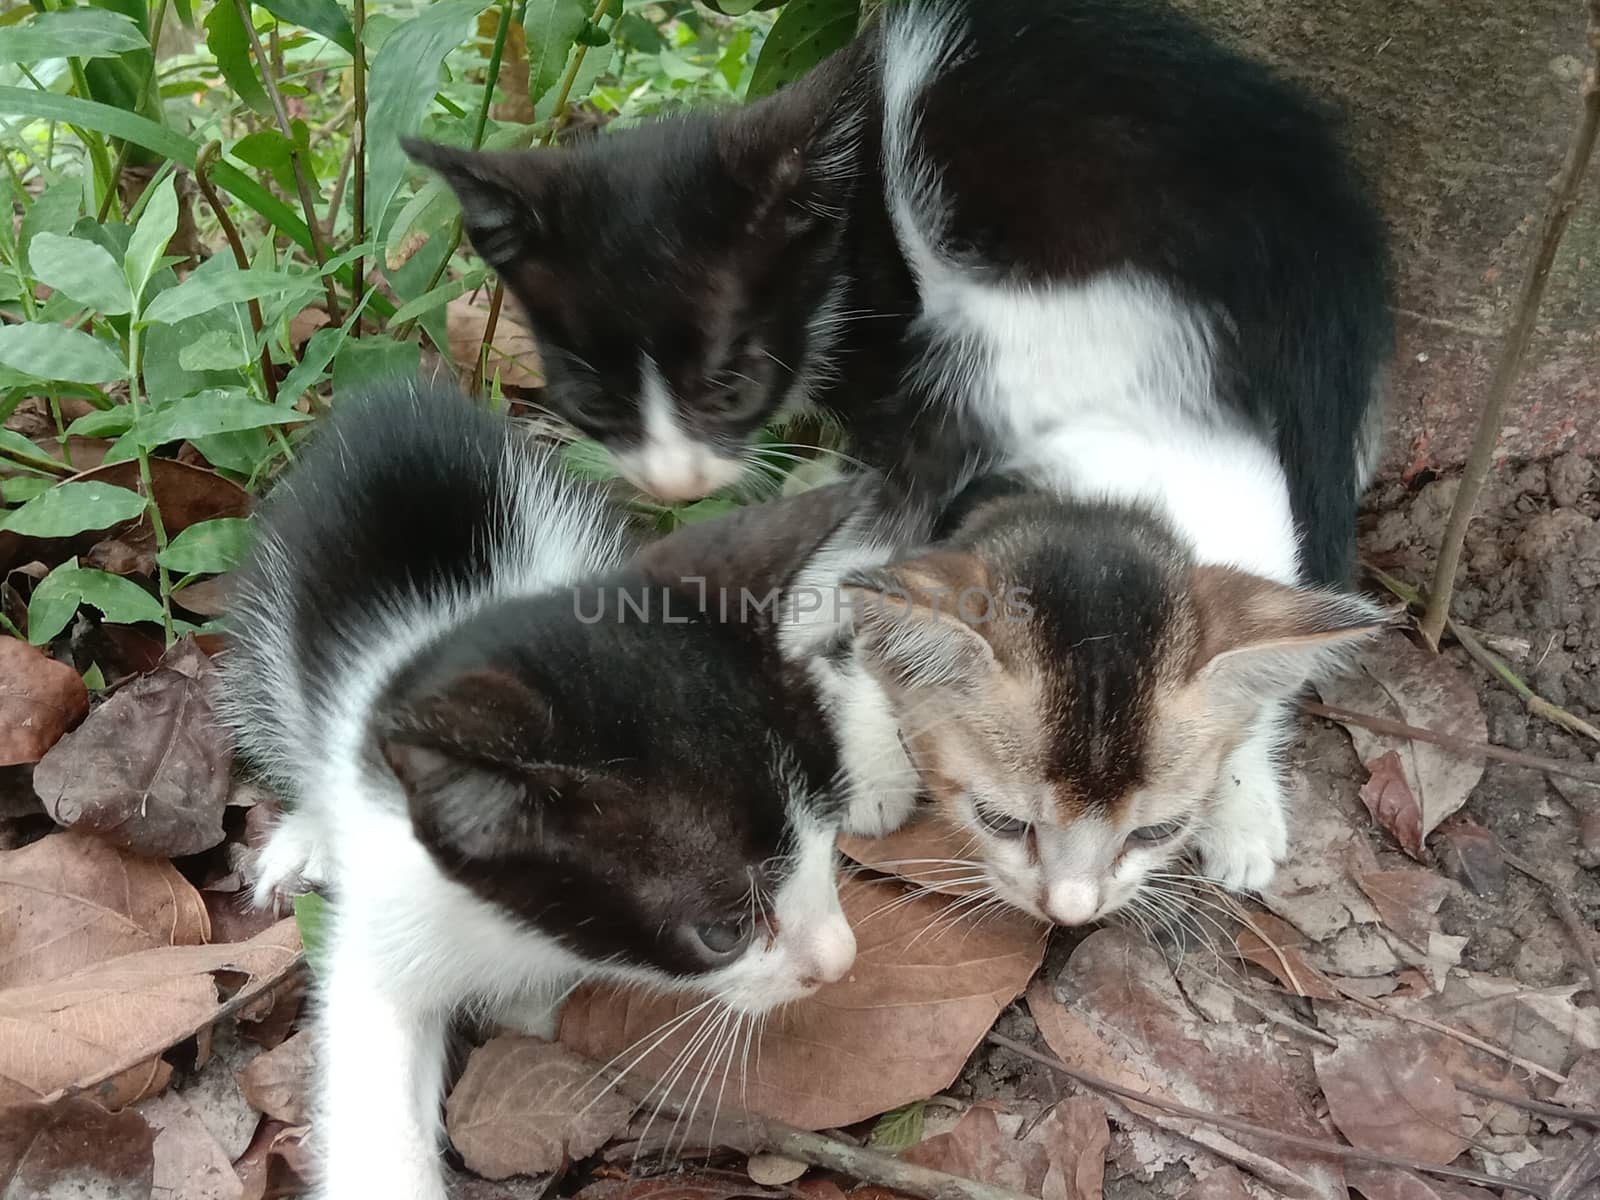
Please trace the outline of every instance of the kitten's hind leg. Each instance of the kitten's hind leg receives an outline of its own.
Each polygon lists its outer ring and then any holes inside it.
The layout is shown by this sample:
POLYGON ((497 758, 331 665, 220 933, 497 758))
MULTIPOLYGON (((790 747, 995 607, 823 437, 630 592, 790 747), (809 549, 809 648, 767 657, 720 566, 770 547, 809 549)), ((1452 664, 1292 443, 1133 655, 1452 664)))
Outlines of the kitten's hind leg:
POLYGON ((1258 891, 1269 885, 1288 850, 1287 806, 1275 754, 1279 740, 1277 720, 1265 720, 1247 736, 1223 762, 1216 795, 1197 842, 1203 875, 1232 891, 1258 891))

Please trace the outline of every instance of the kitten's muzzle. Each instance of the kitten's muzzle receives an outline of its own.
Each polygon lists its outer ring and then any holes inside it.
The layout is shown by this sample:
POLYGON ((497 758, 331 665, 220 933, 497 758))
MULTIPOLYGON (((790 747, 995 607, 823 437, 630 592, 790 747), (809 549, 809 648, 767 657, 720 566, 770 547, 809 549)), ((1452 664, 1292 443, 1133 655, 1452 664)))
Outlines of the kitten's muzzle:
POLYGON ((1099 917, 1104 901, 1102 890, 1096 882, 1080 879, 1060 880, 1040 888, 1038 906, 1050 920, 1060 925, 1073 926, 1086 924, 1099 917))
POLYGON ((819 930, 807 945, 796 953, 798 986, 809 992, 826 984, 835 983, 845 978, 854 962, 857 948, 855 936, 847 923, 841 918, 819 930))

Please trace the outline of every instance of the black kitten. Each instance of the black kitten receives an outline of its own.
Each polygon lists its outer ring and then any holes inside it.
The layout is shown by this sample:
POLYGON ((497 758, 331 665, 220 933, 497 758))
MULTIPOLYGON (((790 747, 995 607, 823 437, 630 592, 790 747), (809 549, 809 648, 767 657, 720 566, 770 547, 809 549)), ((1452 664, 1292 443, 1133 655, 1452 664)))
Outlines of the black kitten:
POLYGON ((233 726, 242 745, 277 777, 296 804, 263 851, 259 898, 301 875, 331 885, 335 916, 320 969, 322 1196, 443 1200, 438 1144, 445 1025, 462 1006, 489 1010, 548 1037, 560 999, 584 976, 706 991, 730 1008, 760 1013, 837 978, 852 962, 855 944, 834 892, 834 753, 817 713, 754 625, 718 619, 693 587, 623 563, 619 517, 508 424, 451 394, 394 390, 343 404, 264 507, 259 542, 242 588, 225 668, 233 726))
POLYGON ((631 481, 665 498, 695 497, 736 479, 747 464, 749 434, 781 410, 816 405, 833 411, 851 431, 857 455, 890 474, 906 536, 970 476, 1032 456, 1037 438, 1078 420, 1241 428, 1271 448, 1284 475, 1310 582, 1342 582, 1349 567, 1356 499, 1375 461, 1380 370, 1391 343, 1382 228, 1322 114, 1299 90, 1222 46, 1188 18, 1143 0, 911 0, 794 86, 743 109, 687 116, 613 134, 572 150, 480 155, 412 142, 411 153, 441 170, 459 192, 472 241, 524 304, 546 355, 550 403, 582 430, 606 443, 631 481))

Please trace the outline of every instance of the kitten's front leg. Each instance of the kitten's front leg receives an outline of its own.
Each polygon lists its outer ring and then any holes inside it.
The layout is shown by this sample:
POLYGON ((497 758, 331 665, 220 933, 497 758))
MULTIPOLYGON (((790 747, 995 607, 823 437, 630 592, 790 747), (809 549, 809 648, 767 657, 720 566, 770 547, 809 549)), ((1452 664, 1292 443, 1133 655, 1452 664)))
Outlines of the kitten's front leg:
POLYGON ((843 831, 856 836, 879 837, 894 831, 911 819, 920 790, 920 775, 906 753, 896 713, 878 682, 858 663, 851 659, 840 665, 820 660, 812 669, 836 735, 847 799, 843 831))
POLYGON ((352 898, 354 911, 337 911, 324 976, 320 1030, 323 1076, 318 1136, 322 1143, 318 1200, 446 1200, 447 1192, 439 1151, 445 1037, 450 1006, 407 975, 402 964, 382 961, 368 931, 371 918, 359 898, 352 898))
POLYGON ((552 975, 511 996, 496 1008, 495 1017, 500 1023, 519 1032, 541 1040, 554 1042, 558 1036, 562 1009, 576 982, 576 977, 564 975, 552 975))
POLYGON ((1268 886, 1289 849, 1285 795, 1274 755, 1278 741, 1276 720, 1265 720, 1224 760, 1213 805, 1198 840, 1203 875, 1234 891, 1258 891, 1268 886))

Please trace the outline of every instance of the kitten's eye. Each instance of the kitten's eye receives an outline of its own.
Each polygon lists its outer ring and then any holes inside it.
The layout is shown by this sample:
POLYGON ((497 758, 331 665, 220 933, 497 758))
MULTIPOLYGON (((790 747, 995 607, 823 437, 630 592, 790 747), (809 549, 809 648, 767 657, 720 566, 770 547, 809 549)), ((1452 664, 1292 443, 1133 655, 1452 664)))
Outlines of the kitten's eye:
POLYGON ((1171 820, 1135 829, 1129 834, 1127 840, 1130 843, 1152 846, 1160 844, 1170 840, 1183 830, 1185 822, 1179 820, 1171 820))
POLYGON ((1026 833, 1031 826, 1028 822, 996 812, 980 804, 975 803, 974 808, 980 822, 986 829, 998 836, 1012 838, 1019 837, 1026 833))
POLYGON ((746 919, 734 922, 719 922, 696 926, 694 932, 704 949, 714 956, 727 957, 744 948, 750 938, 750 924, 746 919))

